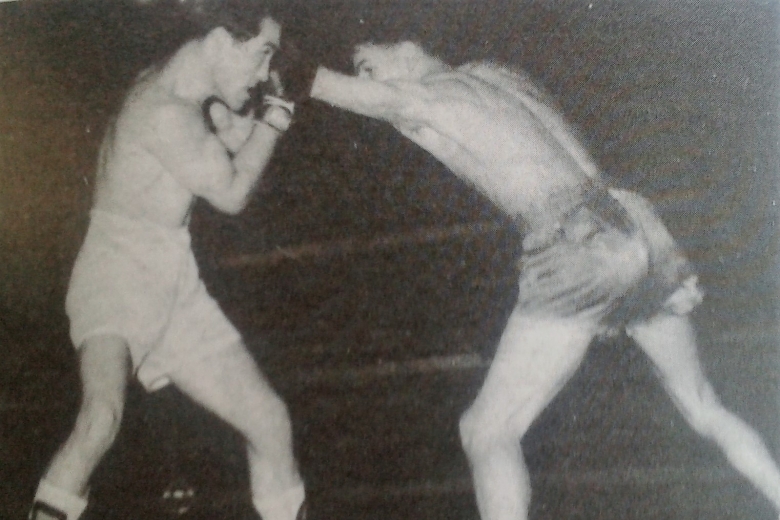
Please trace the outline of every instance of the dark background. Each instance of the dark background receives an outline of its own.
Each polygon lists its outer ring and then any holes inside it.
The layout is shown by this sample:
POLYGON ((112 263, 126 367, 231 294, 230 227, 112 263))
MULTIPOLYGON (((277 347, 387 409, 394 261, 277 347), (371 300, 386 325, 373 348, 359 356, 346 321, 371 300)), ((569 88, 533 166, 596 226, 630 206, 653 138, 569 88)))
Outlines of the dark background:
MULTIPOLYGON (((204 278, 292 408, 302 466, 318 508, 345 518, 381 517, 475 518, 465 463, 457 442, 457 417, 475 394, 514 297, 514 263, 521 236, 490 204, 386 126, 312 103, 302 108, 249 208, 240 217, 222 217, 199 203, 191 226, 204 278), (444 358, 464 361, 462 368, 443 368, 431 361, 444 358)), ((350 46, 363 35, 410 27, 452 63, 489 58, 527 69, 551 91, 615 184, 649 196, 698 269, 708 297, 694 315, 701 330, 703 362, 725 404, 755 426, 778 454, 777 308, 778 32, 780 13, 775 1, 696 1, 422 2, 396 0, 291 2, 288 11, 305 48, 325 64, 346 70, 350 46)), ((96 151, 106 121, 138 67, 177 34, 176 16, 130 2, 64 1, 0 4, 0 376, 0 518, 20 516, 49 457, 68 430, 78 403, 78 379, 63 306, 69 271, 86 229, 96 151)), ((736 476, 713 448, 690 432, 659 387, 645 359, 624 337, 594 346, 580 372, 531 431, 524 443, 535 480, 534 518, 771 518, 771 508, 736 476)), ((134 387, 121 437, 96 477, 93 494, 99 518, 175 517, 162 495, 167 487, 194 487, 198 499, 187 515, 228 518, 246 489, 240 444, 233 434, 168 389, 149 396, 134 387)))

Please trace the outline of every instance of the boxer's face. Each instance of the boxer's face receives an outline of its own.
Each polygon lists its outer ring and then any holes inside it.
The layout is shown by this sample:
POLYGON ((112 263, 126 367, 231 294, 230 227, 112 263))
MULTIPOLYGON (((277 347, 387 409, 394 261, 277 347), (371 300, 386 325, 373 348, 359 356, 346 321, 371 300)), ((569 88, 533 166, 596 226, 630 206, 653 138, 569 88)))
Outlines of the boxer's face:
POLYGON ((260 33, 252 39, 243 42, 235 39, 223 29, 215 29, 218 51, 214 68, 214 77, 219 91, 217 95, 225 101, 230 108, 236 111, 249 99, 249 89, 257 84, 268 80, 270 59, 280 46, 281 28, 277 22, 270 18, 264 18, 260 25, 260 33))
POLYGON ((358 77, 368 78, 379 81, 398 79, 419 79, 420 74, 416 64, 426 56, 420 47, 410 41, 389 45, 363 44, 356 46, 353 56, 353 66, 358 77))

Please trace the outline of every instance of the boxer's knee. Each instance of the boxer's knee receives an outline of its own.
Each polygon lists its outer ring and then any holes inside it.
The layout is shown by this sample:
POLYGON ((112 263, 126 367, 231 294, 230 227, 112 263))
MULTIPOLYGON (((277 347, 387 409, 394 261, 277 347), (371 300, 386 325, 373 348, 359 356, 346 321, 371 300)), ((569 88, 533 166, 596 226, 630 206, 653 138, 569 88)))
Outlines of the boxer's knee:
POLYGON ((513 447, 518 445, 527 428, 515 421, 504 420, 492 414, 486 413, 477 406, 471 406, 461 417, 459 423, 459 431, 462 447, 470 459, 479 459, 496 450, 503 450, 508 447, 513 447))
POLYGON ((249 441, 265 441, 269 435, 275 438, 286 438, 291 437, 292 433, 290 414, 286 403, 276 394, 268 393, 251 401, 246 411, 245 420, 239 422, 235 425, 249 441))
POLYGON ((691 427, 702 436, 709 438, 716 437, 721 426, 721 417, 728 413, 723 407, 714 390, 708 382, 698 384, 695 391, 691 391, 689 395, 680 393, 676 394, 672 391, 673 398, 682 414, 691 427))

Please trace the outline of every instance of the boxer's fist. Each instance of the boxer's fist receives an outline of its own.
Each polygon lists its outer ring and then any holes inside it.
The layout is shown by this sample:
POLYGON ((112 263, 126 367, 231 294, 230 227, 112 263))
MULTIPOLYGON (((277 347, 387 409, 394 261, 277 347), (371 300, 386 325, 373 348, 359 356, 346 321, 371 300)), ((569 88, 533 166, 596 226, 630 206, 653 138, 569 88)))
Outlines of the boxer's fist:
POLYGON ((242 116, 252 117, 256 120, 264 123, 280 132, 286 131, 290 126, 294 110, 294 103, 277 96, 280 91, 278 75, 275 71, 271 71, 269 81, 257 85, 250 90, 250 98, 238 113, 242 116))
POLYGON ((261 121, 276 129, 281 132, 286 131, 289 127, 291 123, 295 108, 295 103, 287 99, 283 95, 284 92, 278 72, 273 69, 269 74, 269 88, 265 89, 271 93, 264 95, 262 103, 263 108, 261 121))

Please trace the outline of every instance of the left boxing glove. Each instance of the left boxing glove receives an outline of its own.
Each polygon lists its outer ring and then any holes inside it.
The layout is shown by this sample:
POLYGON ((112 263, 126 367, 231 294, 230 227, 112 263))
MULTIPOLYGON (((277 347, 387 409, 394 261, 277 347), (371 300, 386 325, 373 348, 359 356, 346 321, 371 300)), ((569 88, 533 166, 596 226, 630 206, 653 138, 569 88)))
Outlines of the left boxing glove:
POLYGON ((238 114, 242 116, 252 115, 254 119, 267 125, 280 132, 286 131, 290 126, 294 112, 294 104, 278 95, 280 91, 278 74, 273 70, 267 82, 258 84, 250 90, 250 98, 240 110, 238 114))
POLYGON ((270 89, 270 93, 265 94, 262 99, 262 115, 259 119, 264 123, 280 132, 286 131, 291 124, 295 109, 295 103, 283 97, 283 91, 281 87, 281 81, 277 71, 273 70, 269 73, 270 77, 268 83, 270 89))

